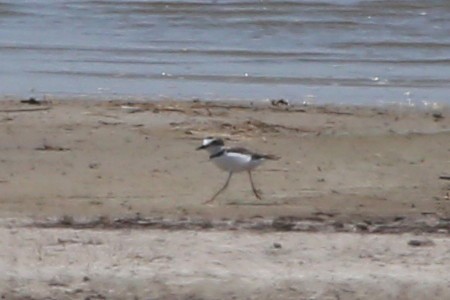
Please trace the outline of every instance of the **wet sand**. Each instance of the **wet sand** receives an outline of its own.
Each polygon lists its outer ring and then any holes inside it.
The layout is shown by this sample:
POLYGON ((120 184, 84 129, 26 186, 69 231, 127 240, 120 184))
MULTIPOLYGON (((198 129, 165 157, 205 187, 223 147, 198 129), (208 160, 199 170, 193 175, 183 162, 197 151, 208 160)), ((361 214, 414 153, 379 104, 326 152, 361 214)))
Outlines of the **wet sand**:
POLYGON ((231 298, 296 299, 300 298, 333 299, 413 299, 420 295, 435 295, 437 300, 450 297, 448 262, 448 235, 450 228, 450 181, 446 179, 450 172, 450 116, 448 108, 422 111, 398 106, 381 108, 324 106, 318 107, 239 103, 174 102, 148 103, 54 101, 34 105, 5 100, 0 105, 1 168, 0 173, 0 207, 2 246, 0 264, 12 271, 3 274, 0 285, 6 298, 59 299, 90 298, 215 299, 231 298), (202 205, 225 182, 226 175, 209 162, 206 152, 194 151, 204 136, 222 136, 229 143, 280 156, 279 161, 269 161, 254 172, 254 181, 263 194, 262 202, 253 197, 246 174, 235 174, 228 189, 211 205, 202 205), (416 238, 427 240, 414 246, 407 243, 416 238))

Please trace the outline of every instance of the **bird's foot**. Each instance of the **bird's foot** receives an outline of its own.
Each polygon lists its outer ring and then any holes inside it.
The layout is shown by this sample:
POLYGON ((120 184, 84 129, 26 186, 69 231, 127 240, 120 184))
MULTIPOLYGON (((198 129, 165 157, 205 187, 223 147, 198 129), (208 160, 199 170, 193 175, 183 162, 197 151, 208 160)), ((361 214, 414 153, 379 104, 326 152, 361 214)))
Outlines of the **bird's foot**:
POLYGON ((257 190, 253 190, 254 194, 257 199, 262 200, 261 191, 257 190))

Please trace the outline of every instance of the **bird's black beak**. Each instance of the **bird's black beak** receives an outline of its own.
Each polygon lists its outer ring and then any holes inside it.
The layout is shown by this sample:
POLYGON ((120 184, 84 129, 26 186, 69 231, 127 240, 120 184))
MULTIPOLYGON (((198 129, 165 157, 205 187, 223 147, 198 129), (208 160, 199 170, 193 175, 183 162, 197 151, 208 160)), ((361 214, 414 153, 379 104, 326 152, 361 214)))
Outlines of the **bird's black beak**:
POLYGON ((201 150, 206 148, 206 146, 204 145, 200 145, 202 146, 197 147, 196 150, 201 150))

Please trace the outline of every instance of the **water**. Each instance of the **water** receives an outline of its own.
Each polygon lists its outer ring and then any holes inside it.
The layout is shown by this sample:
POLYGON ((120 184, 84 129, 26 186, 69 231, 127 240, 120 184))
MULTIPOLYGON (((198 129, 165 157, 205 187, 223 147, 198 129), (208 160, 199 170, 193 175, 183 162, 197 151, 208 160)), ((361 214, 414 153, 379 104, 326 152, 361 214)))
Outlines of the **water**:
POLYGON ((404 103, 409 104, 450 103, 450 0, 380 0, 264 1, 187 1, 99 0, 0 0, 0 95, 20 97, 51 95, 61 97, 92 97, 102 99, 132 97, 147 99, 193 99, 258 100, 282 98, 297 102, 360 104, 404 103))

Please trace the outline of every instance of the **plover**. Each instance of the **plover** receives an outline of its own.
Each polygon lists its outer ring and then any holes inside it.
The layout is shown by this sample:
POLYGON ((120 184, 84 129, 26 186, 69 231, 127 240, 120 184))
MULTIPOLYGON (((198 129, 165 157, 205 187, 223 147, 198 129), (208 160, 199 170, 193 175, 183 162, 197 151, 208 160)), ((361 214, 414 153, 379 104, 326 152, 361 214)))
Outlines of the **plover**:
POLYGON ((204 138, 202 145, 196 149, 199 150, 203 149, 208 151, 210 155, 209 158, 221 169, 229 173, 228 177, 223 187, 217 192, 214 195, 211 199, 205 202, 205 204, 213 202, 216 197, 227 188, 233 173, 242 172, 246 171, 248 173, 253 193, 258 199, 262 199, 255 187, 252 177, 251 171, 258 166, 265 160, 275 160, 280 159, 273 155, 258 154, 247 149, 246 148, 238 147, 229 148, 225 146, 223 139, 211 137, 204 138))

